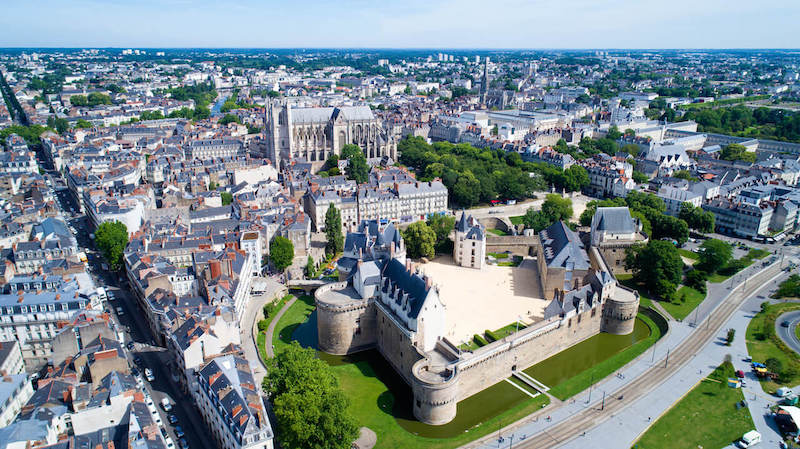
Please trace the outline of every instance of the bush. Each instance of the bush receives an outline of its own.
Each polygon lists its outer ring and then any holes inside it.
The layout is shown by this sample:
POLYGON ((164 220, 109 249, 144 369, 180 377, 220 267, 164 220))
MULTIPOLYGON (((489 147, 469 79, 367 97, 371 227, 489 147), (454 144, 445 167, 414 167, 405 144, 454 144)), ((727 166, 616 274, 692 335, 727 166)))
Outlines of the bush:
POLYGON ((704 271, 696 269, 690 269, 686 274, 684 278, 684 285, 694 288, 694 289, 706 294, 707 288, 706 282, 708 278, 708 274, 704 271))
POLYGON ((768 358, 764 363, 767 368, 770 372, 777 373, 783 373, 783 363, 779 360, 775 358, 768 358))
POLYGON ((267 320, 263 319, 265 320, 259 320, 257 324, 258 330, 260 332, 266 332, 267 328, 268 328, 268 324, 267 320))
POLYGON ((726 341, 727 347, 731 345, 734 339, 735 335, 735 329, 731 328, 727 331, 726 341))
POLYGON ((485 330, 484 334, 486 335, 487 339, 488 339, 493 342, 496 341, 497 341, 501 339, 493 332, 489 330, 485 330))
POLYGON ((480 347, 488 345, 488 342, 481 336, 477 334, 476 333, 473 337, 473 341, 480 347))

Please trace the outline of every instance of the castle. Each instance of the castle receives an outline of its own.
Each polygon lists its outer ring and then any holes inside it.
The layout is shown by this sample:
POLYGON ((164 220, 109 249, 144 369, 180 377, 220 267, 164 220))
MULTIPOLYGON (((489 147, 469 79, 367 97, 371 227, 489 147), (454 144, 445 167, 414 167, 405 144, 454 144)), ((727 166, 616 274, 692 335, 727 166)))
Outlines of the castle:
MULTIPOLYGON (((600 332, 627 334, 633 331, 639 303, 638 293, 619 286, 596 247, 585 249, 575 233, 562 222, 557 222, 541 232, 537 255, 544 280, 541 285, 552 287, 543 315, 530 325, 506 337, 471 351, 463 351, 447 337, 450 324, 447 320, 447 306, 432 278, 419 270, 405 256, 405 245, 394 225, 365 220, 355 233, 348 234, 344 256, 339 260, 340 281, 320 287, 316 293, 319 349, 330 354, 349 354, 374 347, 413 389, 413 415, 422 422, 435 425, 445 424, 456 416, 458 402, 512 375, 514 371, 524 369, 600 332)), ((477 222, 463 216, 456 227, 456 235, 473 233, 477 222)), ((463 252, 455 269, 465 266, 463 252)), ((505 269, 498 267, 486 267, 480 272, 505 269)), ((448 298, 457 302, 464 298, 448 298)), ((543 300, 530 298, 534 302, 543 300)))
POLYGON ((265 125, 267 154, 276 167, 282 167, 281 162, 302 159, 310 163, 318 170, 332 154, 340 155, 343 147, 347 144, 355 144, 361 148, 366 158, 375 158, 388 157, 396 160, 397 143, 394 137, 383 128, 380 122, 368 106, 351 106, 310 108, 292 107, 284 100, 272 100, 267 106, 265 125))

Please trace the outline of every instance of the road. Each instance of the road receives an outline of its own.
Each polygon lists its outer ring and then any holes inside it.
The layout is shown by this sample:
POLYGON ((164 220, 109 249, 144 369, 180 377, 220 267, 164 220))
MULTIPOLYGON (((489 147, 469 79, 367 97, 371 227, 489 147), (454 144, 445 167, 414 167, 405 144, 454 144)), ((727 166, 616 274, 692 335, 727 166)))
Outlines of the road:
MULTIPOLYGON (((592 389, 594 396, 588 398, 585 392, 575 397, 575 401, 570 401, 525 418, 499 432, 507 434, 526 435, 526 439, 517 443, 516 447, 560 447, 623 411, 633 403, 649 394, 699 353, 704 346, 715 337, 722 327, 746 299, 752 295, 772 278, 782 272, 776 263, 764 270, 760 265, 746 269, 748 276, 757 270, 763 270, 749 282, 742 282, 732 279, 709 290, 709 297, 702 305, 699 315, 693 322, 688 320, 672 328, 666 337, 649 351, 620 371, 626 373, 623 380, 613 377, 605 380, 592 389), (543 412, 553 417, 550 422, 538 419, 543 412), (578 402, 577 397, 581 397, 582 402, 578 402), (651 360, 646 360, 649 353, 651 360)), ((509 443, 499 444, 496 434, 464 446, 469 447, 493 448, 504 447, 509 443)))
MULTIPOLYGON (((540 209, 545 197, 547 193, 541 192, 537 194, 538 199, 528 200, 512 205, 507 205, 487 206, 470 209, 467 212, 476 218, 503 217, 520 216, 525 214, 529 208, 540 209)), ((585 208, 587 203, 596 199, 577 193, 564 195, 573 201, 573 218, 576 222, 585 208)), ((451 212, 460 217, 461 209, 453 209, 451 212)))
MULTIPOLYGON (((779 399, 764 391, 747 362, 748 354, 744 336, 748 325, 754 315, 760 311, 760 304, 765 301, 774 283, 765 283, 760 285, 760 290, 749 296, 733 315, 716 333, 695 356, 649 393, 631 404, 622 411, 591 429, 588 429, 585 437, 575 438, 561 447, 578 449, 585 446, 586 442, 603 441, 609 447, 631 447, 654 423, 699 382, 710 374, 724 359, 726 355, 730 355, 735 368, 745 371, 745 385, 742 390, 756 429, 762 436, 767 447, 776 447, 781 438, 777 428, 767 409, 779 399), (727 329, 736 329, 736 334, 730 347, 725 344, 727 329)), ((785 278, 789 274, 782 272, 777 279, 785 278)))
POLYGON ((784 343, 796 352, 800 353, 800 341, 796 334, 795 329, 800 323, 800 311, 794 311, 781 314, 776 320, 775 327, 776 325, 776 333, 784 343), (788 326, 784 327, 781 323, 788 322, 788 326))

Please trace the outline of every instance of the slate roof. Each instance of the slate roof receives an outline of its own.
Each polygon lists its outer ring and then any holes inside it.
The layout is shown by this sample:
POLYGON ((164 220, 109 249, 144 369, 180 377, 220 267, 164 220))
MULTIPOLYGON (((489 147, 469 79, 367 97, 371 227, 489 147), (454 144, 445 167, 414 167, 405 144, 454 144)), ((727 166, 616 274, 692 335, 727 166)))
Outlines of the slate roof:
POLYGON ((547 266, 554 268, 564 268, 572 270, 588 270, 590 267, 590 262, 583 244, 575 232, 568 228, 566 224, 562 221, 558 221, 540 232, 539 235, 547 266))
POLYGON ((618 233, 630 233, 636 231, 636 227, 629 211, 628 207, 599 207, 596 211, 596 230, 618 233))
POLYGON ((397 286, 401 292, 409 294, 408 300, 410 304, 410 310, 408 314, 409 318, 416 318, 421 310, 425 300, 428 296, 429 290, 424 279, 420 275, 413 272, 409 272, 404 264, 393 258, 384 267, 382 276, 390 281, 384 282, 383 291, 389 293, 394 286, 397 286))

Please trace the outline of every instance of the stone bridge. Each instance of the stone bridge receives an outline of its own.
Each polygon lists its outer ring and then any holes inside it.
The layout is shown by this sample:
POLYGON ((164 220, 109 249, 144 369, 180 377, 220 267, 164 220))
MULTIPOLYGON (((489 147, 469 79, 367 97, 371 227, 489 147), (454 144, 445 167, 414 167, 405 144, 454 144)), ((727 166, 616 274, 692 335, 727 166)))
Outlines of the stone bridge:
POLYGON ((313 279, 292 279, 287 282, 287 288, 292 289, 299 289, 303 290, 308 296, 319 287, 324 285, 336 281, 329 281, 313 279))
POLYGON ((526 236, 522 235, 510 236, 499 236, 491 234, 487 234, 486 249, 487 253, 499 253, 509 251, 513 254, 523 256, 532 255, 536 255, 536 249, 539 245, 539 240, 537 236, 526 236))

